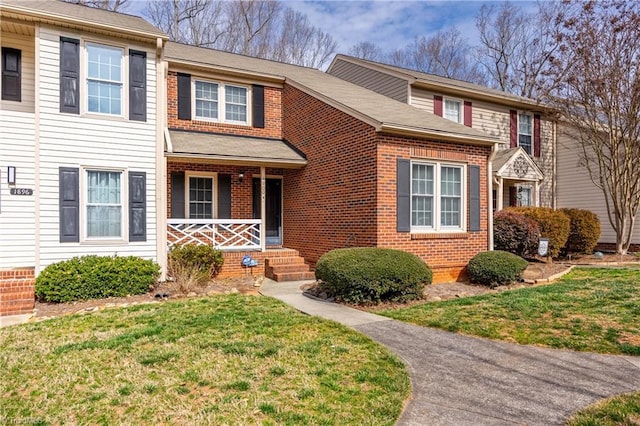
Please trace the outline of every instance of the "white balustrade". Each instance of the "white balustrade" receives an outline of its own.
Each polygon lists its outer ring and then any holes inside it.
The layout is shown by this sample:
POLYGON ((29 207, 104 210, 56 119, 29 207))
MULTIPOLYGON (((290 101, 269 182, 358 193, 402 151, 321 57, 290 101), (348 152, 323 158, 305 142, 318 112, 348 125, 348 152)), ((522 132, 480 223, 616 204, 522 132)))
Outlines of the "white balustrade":
POLYGON ((194 244, 201 245, 210 245, 221 250, 261 250, 261 219, 167 219, 167 246, 194 244))

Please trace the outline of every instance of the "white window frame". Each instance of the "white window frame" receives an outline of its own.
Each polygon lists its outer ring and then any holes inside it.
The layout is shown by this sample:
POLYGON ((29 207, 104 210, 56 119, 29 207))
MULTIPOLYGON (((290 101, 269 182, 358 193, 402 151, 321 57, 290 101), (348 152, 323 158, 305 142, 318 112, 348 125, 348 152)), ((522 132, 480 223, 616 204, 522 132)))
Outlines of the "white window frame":
POLYGON ((191 101, 194 120, 200 121, 221 123, 243 125, 248 125, 251 121, 250 112, 251 114, 251 90, 250 86, 234 83, 230 83, 202 78, 192 78, 191 83, 192 98, 191 101), (198 82, 217 84, 218 88, 218 111, 217 118, 212 118, 200 116, 197 115, 196 102, 196 83, 198 82), (226 108, 227 104, 226 99, 226 87, 232 87, 244 89, 246 92, 246 120, 244 121, 226 119, 226 108))
POLYGON ((111 168, 84 166, 81 170, 80 201, 80 229, 82 237, 82 242, 91 243, 116 242, 120 243, 127 242, 128 238, 128 211, 128 174, 126 169, 118 168, 111 168), (120 236, 96 237, 88 235, 89 228, 88 223, 88 206, 89 172, 103 172, 120 173, 121 177, 120 182, 120 191, 121 223, 120 236))
POLYGON ((525 112, 518 112, 517 129, 517 145, 522 146, 525 151, 528 155, 532 156, 534 149, 533 145, 534 143, 533 136, 534 118, 532 114, 525 112), (520 129, 521 119, 522 116, 527 116, 530 120, 531 131, 529 134, 525 133, 521 133, 520 129), (520 140, 521 135, 530 137, 529 152, 525 147, 521 145, 520 140))
POLYGON ((443 100, 443 118, 445 118, 451 121, 461 124, 464 122, 464 101, 460 99, 454 98, 450 98, 444 97, 443 100), (447 102, 453 102, 458 104, 459 106, 459 115, 458 120, 454 120, 448 117, 447 114, 447 107, 446 109, 447 102))
MULTIPOLYGON (((218 184, 217 173, 213 172, 185 172, 185 217, 191 220, 190 209, 190 178, 208 178, 212 180, 212 219, 218 218, 218 184)), ((211 220, 209 219, 199 219, 202 220, 211 220)))
POLYGON ((96 115, 103 117, 111 117, 122 118, 127 117, 128 102, 124 102, 128 97, 128 93, 127 88, 129 87, 128 74, 128 51, 126 46, 115 44, 104 44, 106 43, 90 40, 84 40, 82 49, 80 70, 83 87, 81 91, 83 110, 85 114, 96 115), (117 49, 121 51, 121 61, 120 68, 122 73, 120 82, 108 80, 103 80, 89 77, 89 62, 88 46, 95 46, 113 49, 117 49), (115 114, 92 111, 89 111, 89 81, 95 81, 120 84, 121 88, 120 110, 121 114, 115 114))
POLYGON ((467 168, 466 164, 425 160, 412 160, 410 171, 410 206, 411 216, 413 213, 413 165, 418 164, 434 167, 433 216, 433 221, 432 226, 413 226, 413 217, 411 217, 411 233, 449 233, 466 232, 467 201, 466 198, 467 184, 466 180, 467 168), (442 205, 441 177, 443 167, 450 167, 460 169, 461 188, 460 201, 460 226, 447 226, 441 225, 442 205))
POLYGON ((520 184, 516 185, 516 193, 517 201, 516 203, 518 207, 530 207, 535 206, 534 195, 534 191, 531 185, 525 184, 520 184), (520 195, 521 191, 525 191, 525 190, 529 192, 529 204, 525 205, 521 203, 521 197, 520 195))

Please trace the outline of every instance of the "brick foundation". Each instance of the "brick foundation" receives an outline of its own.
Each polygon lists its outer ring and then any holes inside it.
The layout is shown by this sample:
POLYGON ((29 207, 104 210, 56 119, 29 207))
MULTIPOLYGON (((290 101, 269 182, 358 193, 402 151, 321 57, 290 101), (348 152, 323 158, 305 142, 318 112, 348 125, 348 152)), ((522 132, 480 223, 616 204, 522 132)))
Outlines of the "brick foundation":
POLYGON ((21 269, 0 270, 0 316, 28 314, 32 313, 35 305, 35 278, 34 269, 30 268, 19 268, 21 269))
POLYGON ((253 251, 247 252, 243 251, 235 252, 224 252, 224 264, 217 277, 222 279, 227 278, 244 276, 246 274, 252 274, 255 276, 265 275, 265 271, 266 259, 273 258, 294 256, 298 256, 298 252, 296 250, 286 249, 269 249, 265 252, 253 251), (249 255, 254 259, 258 260, 258 266, 257 266, 248 270, 240 263, 244 255, 249 255))

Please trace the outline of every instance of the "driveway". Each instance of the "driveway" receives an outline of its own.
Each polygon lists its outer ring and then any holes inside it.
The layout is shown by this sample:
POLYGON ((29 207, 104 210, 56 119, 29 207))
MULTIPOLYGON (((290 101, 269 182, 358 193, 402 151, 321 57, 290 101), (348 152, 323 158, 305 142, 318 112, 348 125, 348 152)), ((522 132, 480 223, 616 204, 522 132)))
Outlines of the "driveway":
POLYGON ((640 389, 640 357, 603 355, 525 346, 476 338, 408 324, 336 304, 311 299, 302 295, 300 287, 304 282, 277 283, 266 279, 260 291, 264 295, 277 298, 303 312, 339 322, 367 335, 394 351, 407 365, 413 388, 413 397, 399 420, 398 425, 543 425, 563 424, 572 413, 600 399, 622 393, 640 389))

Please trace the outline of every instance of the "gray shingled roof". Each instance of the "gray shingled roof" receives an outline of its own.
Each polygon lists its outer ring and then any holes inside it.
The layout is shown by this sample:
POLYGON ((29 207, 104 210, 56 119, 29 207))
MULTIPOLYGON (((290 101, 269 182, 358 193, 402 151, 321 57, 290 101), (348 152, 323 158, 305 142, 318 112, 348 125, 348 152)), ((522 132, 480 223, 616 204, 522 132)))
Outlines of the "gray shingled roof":
POLYGON ((423 111, 340 79, 318 70, 214 50, 169 42, 166 46, 165 57, 170 62, 180 62, 214 68, 231 72, 246 72, 277 78, 281 78, 297 87, 302 86, 307 93, 328 100, 333 105, 346 112, 359 118, 366 117, 382 130, 400 128, 414 134, 422 134, 433 138, 454 139, 463 142, 479 144, 488 144, 499 143, 497 139, 478 130, 455 123, 438 116, 423 111))
POLYGON ((4 11, 25 11, 38 15, 42 18, 47 17, 78 21, 78 24, 89 24, 106 29, 118 30, 131 33, 137 33, 141 35, 169 38, 165 34, 141 17, 99 9, 81 5, 64 2, 56 0, 0 0, 0 8, 4 11))
POLYGON ((281 140, 194 132, 170 130, 171 146, 171 152, 167 153, 168 156, 192 156, 234 162, 276 165, 282 167, 301 167, 307 163, 306 159, 292 148, 285 142, 281 140))
POLYGON ((497 171, 504 166, 505 163, 509 161, 514 154, 520 149, 518 148, 510 148, 497 151, 492 163, 492 165, 494 172, 497 171))
POLYGON ((400 74, 406 76, 408 83, 418 82, 450 89, 468 91, 481 93, 489 96, 502 98, 507 101, 528 104, 533 106, 538 104, 535 100, 479 85, 465 81, 453 79, 400 67, 358 58, 342 54, 337 54, 331 65, 339 60, 362 64, 362 65, 379 69, 392 71, 395 75, 400 74))

